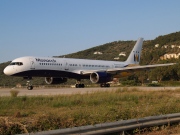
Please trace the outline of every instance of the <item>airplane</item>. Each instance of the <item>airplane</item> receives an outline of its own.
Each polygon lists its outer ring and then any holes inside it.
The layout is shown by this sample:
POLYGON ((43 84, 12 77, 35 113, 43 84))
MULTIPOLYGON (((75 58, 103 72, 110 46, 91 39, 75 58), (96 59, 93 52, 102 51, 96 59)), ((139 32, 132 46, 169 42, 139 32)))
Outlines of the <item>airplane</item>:
MULTIPOLYGON (((175 63, 162 64, 148 65, 142 65, 144 66, 139 65, 141 54, 142 47, 143 43, 143 38, 139 38, 136 43, 126 61, 120 62, 116 61, 96 60, 82 59, 66 58, 44 57, 37 57, 31 56, 21 57, 14 60, 5 68, 3 72, 7 75, 10 76, 15 76, 22 77, 25 79, 31 80, 33 76, 34 77, 45 77, 45 82, 48 84, 58 84, 67 82, 68 77, 69 78, 76 79, 77 81, 75 87, 78 88, 83 88, 86 86, 83 84, 81 84, 81 79, 90 79, 91 82, 100 84, 101 87, 110 87, 110 86, 109 82, 113 80, 113 78, 119 78, 128 76, 139 70, 145 70, 157 67, 174 65, 175 63)), ((28 91, 33 89, 33 85, 29 82, 27 87, 28 91)))

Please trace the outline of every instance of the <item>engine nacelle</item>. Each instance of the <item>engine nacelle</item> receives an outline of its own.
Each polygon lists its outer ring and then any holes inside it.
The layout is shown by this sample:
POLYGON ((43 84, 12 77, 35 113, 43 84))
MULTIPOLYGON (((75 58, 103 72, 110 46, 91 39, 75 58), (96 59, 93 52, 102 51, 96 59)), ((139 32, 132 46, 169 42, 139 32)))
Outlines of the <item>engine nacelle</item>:
POLYGON ((112 75, 108 73, 104 72, 95 72, 90 74, 90 79, 92 83, 105 83, 113 80, 112 75))
POLYGON ((60 78, 46 77, 45 78, 45 82, 48 84, 58 84, 67 82, 67 78, 60 77, 60 78))

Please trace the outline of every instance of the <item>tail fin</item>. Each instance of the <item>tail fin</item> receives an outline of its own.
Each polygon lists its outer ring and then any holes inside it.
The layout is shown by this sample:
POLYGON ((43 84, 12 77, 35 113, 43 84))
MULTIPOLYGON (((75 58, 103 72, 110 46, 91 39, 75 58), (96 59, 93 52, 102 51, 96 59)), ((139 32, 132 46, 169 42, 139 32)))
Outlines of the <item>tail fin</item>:
POLYGON ((136 43, 129 56, 126 61, 127 64, 139 64, 140 60, 141 53, 143 41, 143 38, 139 38, 136 43))

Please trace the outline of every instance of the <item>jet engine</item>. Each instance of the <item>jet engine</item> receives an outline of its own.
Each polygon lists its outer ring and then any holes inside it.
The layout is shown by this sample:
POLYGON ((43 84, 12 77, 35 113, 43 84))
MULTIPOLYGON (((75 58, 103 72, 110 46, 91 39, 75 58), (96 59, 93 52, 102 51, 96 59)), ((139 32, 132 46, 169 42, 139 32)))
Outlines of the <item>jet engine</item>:
POLYGON ((60 77, 60 78, 46 77, 45 78, 45 82, 48 84, 58 84, 67 82, 67 78, 60 77))
POLYGON ((113 78, 111 74, 104 72, 95 72, 90 74, 90 79, 92 83, 105 83, 113 80, 113 78))

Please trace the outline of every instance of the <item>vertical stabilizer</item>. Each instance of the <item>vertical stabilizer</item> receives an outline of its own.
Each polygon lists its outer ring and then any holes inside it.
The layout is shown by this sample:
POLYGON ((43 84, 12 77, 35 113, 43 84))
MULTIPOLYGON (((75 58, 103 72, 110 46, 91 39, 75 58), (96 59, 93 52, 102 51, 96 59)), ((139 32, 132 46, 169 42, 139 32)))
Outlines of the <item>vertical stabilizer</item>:
POLYGON ((126 61, 127 64, 139 64, 141 55, 142 46, 143 42, 143 38, 139 38, 136 43, 129 56, 126 61))

